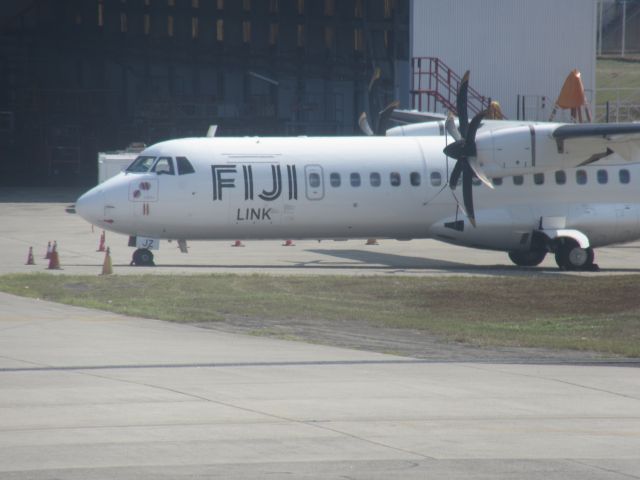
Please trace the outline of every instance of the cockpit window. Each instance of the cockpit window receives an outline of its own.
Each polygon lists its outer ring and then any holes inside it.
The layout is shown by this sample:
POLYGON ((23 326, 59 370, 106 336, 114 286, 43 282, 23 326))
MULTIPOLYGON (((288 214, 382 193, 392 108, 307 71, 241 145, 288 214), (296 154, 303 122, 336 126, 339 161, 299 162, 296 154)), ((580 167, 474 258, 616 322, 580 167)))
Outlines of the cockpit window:
POLYGON ((178 175, 183 175, 188 174, 195 173, 195 171, 192 165, 186 157, 176 157, 177 165, 178 175))
POLYGON ((158 174, 162 174, 175 175, 172 158, 170 157, 160 157, 157 161, 152 170, 158 174))
POLYGON ((139 156, 130 164, 125 171, 131 173, 145 173, 149 171, 154 162, 156 157, 150 156, 139 156))

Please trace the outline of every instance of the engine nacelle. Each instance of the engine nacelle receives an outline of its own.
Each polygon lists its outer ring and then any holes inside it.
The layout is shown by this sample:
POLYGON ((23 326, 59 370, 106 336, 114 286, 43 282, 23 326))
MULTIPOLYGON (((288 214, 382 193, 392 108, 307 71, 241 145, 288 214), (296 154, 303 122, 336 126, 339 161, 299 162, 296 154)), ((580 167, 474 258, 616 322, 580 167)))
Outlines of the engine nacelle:
POLYGON ((512 127, 479 133, 476 138, 477 153, 480 166, 489 177, 498 177, 529 174, 561 169, 566 168, 574 168, 589 160, 589 156, 583 151, 571 151, 565 148, 553 138, 552 133, 560 124, 532 124, 512 127))
POLYGON ((386 136, 445 136, 445 121, 433 121, 431 122, 425 122, 405 125, 392 128, 386 131, 386 136))

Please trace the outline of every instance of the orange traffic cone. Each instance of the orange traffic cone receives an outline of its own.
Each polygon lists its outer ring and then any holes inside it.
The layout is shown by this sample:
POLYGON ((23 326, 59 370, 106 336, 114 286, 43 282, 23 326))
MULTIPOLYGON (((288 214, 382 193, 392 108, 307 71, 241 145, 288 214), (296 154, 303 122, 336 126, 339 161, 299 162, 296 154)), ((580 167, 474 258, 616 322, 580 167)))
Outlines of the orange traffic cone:
POLYGON ((51 247, 51 242, 49 241, 47 246, 47 250, 45 255, 44 258, 45 259, 50 259, 51 255, 52 245, 51 247))
POLYGON ((366 241, 366 245, 379 245, 378 241, 375 239, 369 239, 366 241))
POLYGON ((57 243, 54 241, 51 252, 48 267, 46 268, 51 269, 61 269, 57 249, 57 243))
POLYGON ((291 240, 285 240, 285 242, 281 245, 284 246, 288 247, 292 246, 295 246, 294 242, 291 240))
POLYGON ((230 246, 235 247, 242 247, 246 246, 240 241, 242 240, 237 240, 230 246))
POLYGON ((34 257, 33 252, 33 247, 29 247, 28 257, 27 260, 26 265, 35 265, 34 257))
POLYGON ((105 250, 105 242, 106 238, 105 231, 103 230, 101 235, 97 252, 104 252, 105 250))
POLYGON ((113 274, 112 262, 110 254, 110 248, 106 247, 106 251, 101 275, 109 275, 113 274))

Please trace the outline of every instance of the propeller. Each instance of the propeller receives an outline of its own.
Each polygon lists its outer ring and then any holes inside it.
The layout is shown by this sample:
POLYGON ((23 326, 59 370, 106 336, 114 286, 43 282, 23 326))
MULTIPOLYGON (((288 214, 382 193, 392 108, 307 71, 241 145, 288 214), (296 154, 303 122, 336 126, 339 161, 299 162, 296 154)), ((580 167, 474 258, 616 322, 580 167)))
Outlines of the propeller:
POLYGON ((368 118, 366 112, 362 112, 359 118, 358 122, 361 130, 365 135, 370 136, 374 136, 375 134, 370 125, 368 121, 368 118))
POLYGON ((377 66, 374 70, 371 80, 370 80, 368 88, 368 89, 370 93, 372 91, 375 84, 381 77, 381 69, 377 66))
POLYGON ((477 160, 477 152, 475 140, 476 134, 481 122, 487 112, 481 112, 475 116, 469 124, 468 117, 468 101, 469 71, 467 71, 462 78, 456 99, 456 105, 459 122, 459 129, 455 124, 454 116, 450 114, 445 123, 446 130, 455 141, 444 148, 445 155, 456 160, 456 164, 452 170, 449 181, 450 188, 454 191, 462 175, 463 204, 462 208, 472 226, 476 226, 473 200, 472 183, 475 176, 484 184, 493 189, 493 184, 483 172, 477 160))
MULTIPOLYGON (((375 121, 375 128, 372 128, 369 122, 369 119, 366 112, 362 112, 358 121, 361 131, 368 136, 384 136, 386 132, 388 122, 394 110, 398 108, 400 104, 397 100, 392 102, 377 114, 377 121, 375 121)), ((376 67, 368 86, 369 109, 372 109, 374 104, 374 97, 373 93, 375 85, 381 77, 381 71, 379 67, 376 67)))
POLYGON ((385 107, 382 111, 378 112, 378 118, 375 130, 370 126, 366 112, 362 112, 358 121, 361 131, 368 136, 384 136, 386 132, 388 122, 392 115, 395 109, 399 108, 400 102, 396 100, 385 107))

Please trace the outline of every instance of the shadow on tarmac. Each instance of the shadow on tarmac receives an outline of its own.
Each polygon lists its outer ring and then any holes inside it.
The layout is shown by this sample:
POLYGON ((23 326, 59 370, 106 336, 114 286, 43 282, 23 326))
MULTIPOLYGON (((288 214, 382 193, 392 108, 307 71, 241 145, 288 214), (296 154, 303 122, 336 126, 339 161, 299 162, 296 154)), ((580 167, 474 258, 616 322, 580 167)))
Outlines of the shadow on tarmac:
MULTIPOLYGON (((445 260, 392 254, 359 250, 319 249, 309 249, 308 252, 335 258, 339 260, 319 259, 306 262, 293 262, 287 265, 265 264, 165 264, 158 260, 156 267, 182 269, 216 269, 273 271, 292 270, 325 271, 382 271, 393 273, 424 271, 464 273, 497 276, 514 276, 551 274, 558 275, 568 275, 586 272, 571 272, 561 271, 555 267, 521 267, 514 265, 473 265, 445 260)), ((599 272, 591 274, 627 274, 640 273, 640 268, 602 268, 599 272)), ((130 267, 130 264, 114 264, 113 267, 130 267)), ((90 267, 95 265, 72 265, 68 266, 90 267)), ((148 271, 142 266, 141 273, 148 271)))
POLYGON ((454 269, 504 269, 508 267, 500 265, 486 266, 476 266, 458 262, 420 257, 414 257, 401 255, 359 250, 321 249, 312 249, 308 252, 361 262, 363 265, 354 266, 351 262, 344 264, 357 268, 361 268, 365 266, 372 266, 372 268, 377 268, 381 265, 388 268, 399 269, 443 269, 447 270, 454 269))

